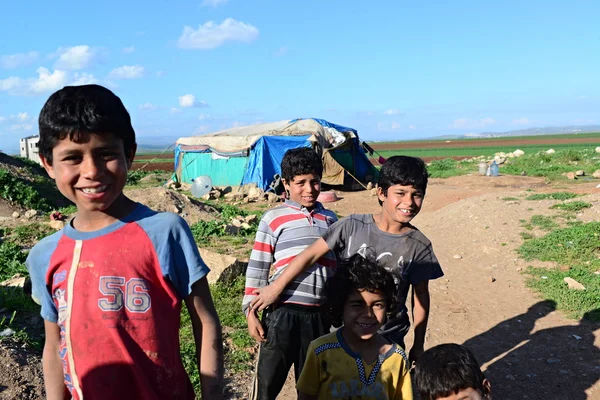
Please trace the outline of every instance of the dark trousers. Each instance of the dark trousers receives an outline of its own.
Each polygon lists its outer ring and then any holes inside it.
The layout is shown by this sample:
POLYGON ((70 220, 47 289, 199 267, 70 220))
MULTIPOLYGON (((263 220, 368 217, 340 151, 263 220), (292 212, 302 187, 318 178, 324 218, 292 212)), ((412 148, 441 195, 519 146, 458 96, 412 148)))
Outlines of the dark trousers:
POLYGON ((297 382, 303 367, 310 342, 319 337, 329 332, 329 326, 320 307, 305 306, 290 304, 283 304, 273 311, 265 313, 262 323, 265 330, 267 341, 261 344, 255 373, 251 399, 256 400, 275 400, 286 380, 290 367, 294 365, 295 378, 297 382))

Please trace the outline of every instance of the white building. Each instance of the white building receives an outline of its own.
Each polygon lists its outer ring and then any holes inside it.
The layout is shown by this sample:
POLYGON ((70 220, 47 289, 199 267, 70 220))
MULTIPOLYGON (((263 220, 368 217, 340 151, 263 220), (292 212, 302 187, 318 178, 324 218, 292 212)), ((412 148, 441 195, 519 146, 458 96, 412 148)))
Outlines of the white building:
POLYGON ((39 140, 39 136, 28 136, 30 137, 20 138, 20 156, 32 160, 41 164, 41 161, 39 155, 39 149, 38 144, 39 140))

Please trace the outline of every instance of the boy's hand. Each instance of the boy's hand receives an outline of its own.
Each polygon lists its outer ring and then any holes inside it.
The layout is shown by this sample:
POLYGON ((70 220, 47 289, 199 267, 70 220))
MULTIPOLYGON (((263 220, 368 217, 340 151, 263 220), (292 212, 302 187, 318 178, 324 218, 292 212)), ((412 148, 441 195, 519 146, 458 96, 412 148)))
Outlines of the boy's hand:
POLYGON ((249 334, 254 338, 257 342, 262 343, 266 342, 266 338, 265 336, 264 329, 254 310, 250 309, 247 320, 249 334))
POLYGON ((424 350, 423 346, 413 346, 410 351, 409 354, 409 361, 411 365, 415 363, 422 354, 423 354, 424 350))
POLYGON ((250 306, 252 310, 261 311, 277 302, 282 291, 274 283, 268 286, 255 290, 252 294, 257 296, 252 301, 250 306))

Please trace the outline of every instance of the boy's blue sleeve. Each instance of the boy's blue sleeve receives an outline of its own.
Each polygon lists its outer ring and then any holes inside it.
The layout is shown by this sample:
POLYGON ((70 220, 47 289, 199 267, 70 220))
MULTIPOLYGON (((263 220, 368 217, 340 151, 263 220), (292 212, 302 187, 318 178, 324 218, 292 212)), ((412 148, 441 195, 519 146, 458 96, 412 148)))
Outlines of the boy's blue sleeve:
POLYGON ((173 213, 157 213, 151 217, 137 221, 151 239, 153 243, 159 260, 162 273, 173 285, 182 298, 187 297, 191 292, 193 284, 208 274, 209 269, 202 259, 189 226, 183 218, 173 213))
POLYGON ((58 319, 58 311, 52 298, 50 282, 46 281, 47 272, 50 264, 50 260, 58 244, 59 239, 62 235, 62 230, 44 239, 34 246, 30 252, 26 260, 26 267, 29 273, 32 284, 32 297, 35 302, 41 306, 41 310, 40 314, 43 319, 56 323, 58 319))

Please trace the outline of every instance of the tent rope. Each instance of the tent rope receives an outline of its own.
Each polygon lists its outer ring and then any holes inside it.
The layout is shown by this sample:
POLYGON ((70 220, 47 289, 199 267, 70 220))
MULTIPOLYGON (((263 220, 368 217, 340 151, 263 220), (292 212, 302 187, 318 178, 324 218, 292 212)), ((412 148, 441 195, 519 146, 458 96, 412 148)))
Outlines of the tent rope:
POLYGON ((143 170, 147 165, 151 163, 158 158, 168 150, 173 147, 174 143, 165 148, 161 153, 160 153, 155 157, 149 161, 144 164, 141 168, 137 168, 140 170, 143 170))

